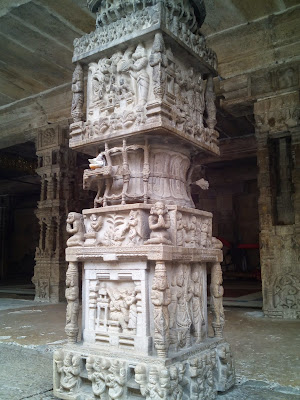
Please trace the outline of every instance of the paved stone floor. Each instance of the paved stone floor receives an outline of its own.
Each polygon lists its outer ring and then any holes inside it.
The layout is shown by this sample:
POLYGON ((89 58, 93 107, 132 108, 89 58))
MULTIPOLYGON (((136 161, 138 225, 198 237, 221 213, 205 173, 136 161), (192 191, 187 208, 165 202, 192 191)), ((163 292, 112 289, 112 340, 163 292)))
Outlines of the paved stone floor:
MULTIPOLYGON (((237 386, 229 392, 218 396, 218 400, 300 400, 300 321, 283 321, 264 318, 261 311, 250 309, 231 308, 225 307, 226 321, 225 336, 230 343, 235 357, 237 376, 237 386)), ((64 330, 65 304, 53 305, 38 304, 32 301, 0 298, 0 353, 1 357, 0 378, 0 400, 23 400, 27 399, 42 400, 54 400, 52 393, 52 353, 54 349, 62 345, 66 340, 64 330)))

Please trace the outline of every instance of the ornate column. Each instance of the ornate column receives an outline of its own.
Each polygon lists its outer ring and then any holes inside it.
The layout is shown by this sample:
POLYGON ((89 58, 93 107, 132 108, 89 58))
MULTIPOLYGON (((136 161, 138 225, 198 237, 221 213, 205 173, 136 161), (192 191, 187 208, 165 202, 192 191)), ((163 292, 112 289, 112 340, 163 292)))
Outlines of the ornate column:
POLYGON ((260 192, 259 202, 260 224, 260 249, 262 272, 263 296, 263 308, 266 316, 280 318, 300 318, 300 301, 299 244, 299 158, 300 112, 298 91, 283 92, 271 98, 261 99, 255 104, 256 134, 258 145, 258 158, 259 172, 258 181, 260 192))
POLYGON ((69 184, 65 177, 68 177, 70 180, 75 179, 76 168, 76 153, 69 148, 67 139, 69 129, 67 124, 53 124, 39 130, 37 140, 37 147, 38 165, 37 172, 41 177, 41 195, 36 213, 40 226, 40 235, 39 246, 36 250, 34 276, 32 280, 36 288, 35 300, 49 302, 56 302, 64 300, 64 286, 65 288, 64 276, 67 266, 64 253, 67 236, 65 229, 65 223, 66 217, 69 207, 76 208, 76 200, 70 196, 69 184))
POLYGON ((54 395, 63 399, 96 398, 119 399, 197 399, 215 400, 218 390, 226 390, 234 384, 234 370, 229 346, 223 338, 224 314, 222 304, 223 293, 221 269, 222 253, 219 241, 212 237, 212 213, 195 209, 190 192, 193 155, 198 152, 218 155, 215 97, 212 77, 216 76, 216 54, 206 46, 204 37, 198 32, 206 13, 202 1, 109 1, 94 0, 88 2, 92 11, 97 11, 97 27, 95 32, 75 40, 72 114, 73 122, 70 126, 70 147, 85 153, 90 165, 83 175, 84 188, 95 192, 95 200, 82 213, 70 212, 67 218, 67 231, 71 237, 67 240, 66 258, 69 263, 66 294, 68 302, 66 330, 70 343, 54 355, 54 395), (212 264, 212 296, 214 337, 208 337, 206 281, 208 264, 212 264), (82 338, 77 337, 78 298, 77 263, 83 264, 82 291, 82 338), (83 103, 85 72, 87 76, 87 101, 83 103), (86 108, 86 120, 84 120, 83 104, 86 108))

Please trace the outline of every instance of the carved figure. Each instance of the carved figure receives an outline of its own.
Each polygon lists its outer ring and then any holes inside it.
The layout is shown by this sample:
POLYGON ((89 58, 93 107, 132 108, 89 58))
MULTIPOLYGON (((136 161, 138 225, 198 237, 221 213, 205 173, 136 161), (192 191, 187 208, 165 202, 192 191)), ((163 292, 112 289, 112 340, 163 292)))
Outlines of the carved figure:
POLYGON ((66 285, 65 296, 67 300, 66 321, 66 325, 65 330, 68 337, 68 342, 74 343, 77 341, 77 337, 79 330, 78 324, 79 304, 79 297, 78 276, 78 272, 76 263, 70 263, 66 275, 66 285))
POLYGON ((176 218, 177 218, 176 226, 177 230, 177 246, 184 246, 185 242, 185 225, 183 220, 183 216, 181 212, 177 212, 176 218))
POLYGON ((60 386, 59 391, 66 391, 71 393, 77 391, 81 383, 81 380, 79 375, 81 370, 80 363, 80 357, 76 356, 71 353, 67 353, 65 357, 63 364, 59 361, 55 361, 57 366, 57 370, 60 374, 60 386))
POLYGON ((83 117, 83 113, 84 93, 83 70, 81 65, 78 62, 77 64, 74 71, 72 79, 72 89, 73 95, 72 102, 71 113, 74 123, 82 121, 83 117))
POLYGON ((109 369, 109 372, 105 379, 106 383, 106 384, 109 388, 108 393, 108 399, 111 400, 121 399, 123 396, 124 390, 124 386, 126 382, 126 370, 125 368, 119 361, 115 360, 109 369))
POLYGON ((202 326, 205 322, 203 312, 203 304, 202 299, 203 293, 202 289, 203 285, 202 280, 198 271, 197 270, 192 273, 191 278, 191 285, 193 294, 192 301, 192 313, 193 327, 195 332, 196 342, 197 343, 201 342, 202 336, 202 326))
POLYGON ((163 204, 165 203, 159 201, 155 203, 152 207, 150 211, 149 222, 149 226, 152 231, 150 235, 150 239, 145 242, 145 244, 162 244, 171 245, 172 243, 170 239, 170 236, 167 230, 170 228, 170 218, 167 207, 163 204))
POLYGON ((163 37, 161 33, 156 33, 154 40, 152 49, 149 61, 150 66, 153 68, 153 91, 156 98, 162 100, 165 92, 166 76, 166 68, 168 64, 167 57, 165 53, 165 47, 163 37))
POLYGON ((95 361, 93 357, 89 356, 86 362, 86 368, 88 372, 88 379, 92 381, 92 387, 93 393, 95 398, 106 400, 106 395, 105 393, 107 388, 106 383, 106 377, 108 373, 110 366, 110 361, 104 358, 97 358, 95 361))
POLYGON ((176 317, 176 326, 178 338, 178 347, 188 347, 191 345, 190 340, 190 329, 192 322, 191 314, 190 309, 190 302, 193 295, 189 283, 189 278, 186 269, 184 273, 184 265, 179 267, 180 268, 176 275, 176 294, 177 298, 176 317))
POLYGON ((211 275, 211 286, 210 284, 211 302, 210 302, 213 315, 213 320, 212 324, 214 331, 215 337, 223 337, 223 328, 225 320, 224 316, 223 301, 223 296, 224 290, 222 284, 223 281, 222 276, 222 272, 221 267, 219 263, 215 263, 212 268, 211 275))
POLYGON ((216 96, 214 90, 213 78, 210 74, 207 80, 207 81, 205 97, 207 116, 207 124, 208 128, 213 130, 215 127, 217 121, 216 118, 216 111, 215 100, 216 96))
POLYGON ((159 357, 166 357, 169 345, 170 340, 169 327, 170 322, 168 306, 171 302, 171 295, 168 283, 166 272, 166 267, 164 262, 157 262, 156 264, 152 287, 151 296, 151 300, 154 307, 154 325, 155 329, 154 336, 154 341, 157 352, 159 357))
POLYGON ((67 245, 68 247, 75 246, 82 246, 84 242, 84 227, 82 214, 74 212, 70 212, 68 215, 67 220, 67 225, 66 229, 68 233, 72 235, 67 241, 67 245))
POLYGON ((229 345, 227 343, 223 343, 218 346, 216 350, 216 354, 217 378, 217 389, 220 391, 225 391, 231 387, 234 383, 235 377, 235 371, 232 356, 229 345))
POLYGON ((148 95, 150 79, 148 74, 146 68, 148 64, 148 60, 145 48, 142 44, 139 44, 132 55, 131 61, 128 56, 128 61, 123 62, 120 70, 123 72, 128 72, 131 76, 136 82, 137 90, 137 104, 140 106, 145 106, 148 100, 148 95))

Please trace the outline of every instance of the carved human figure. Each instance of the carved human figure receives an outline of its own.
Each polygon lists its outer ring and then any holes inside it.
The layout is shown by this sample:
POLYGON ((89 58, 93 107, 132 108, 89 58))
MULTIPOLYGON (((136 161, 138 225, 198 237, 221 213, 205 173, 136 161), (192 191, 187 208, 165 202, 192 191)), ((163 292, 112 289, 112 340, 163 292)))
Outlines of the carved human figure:
POLYGON ((142 244, 143 241, 142 236, 140 224, 140 220, 138 211, 134 210, 131 210, 128 217, 125 221, 119 232, 119 237, 121 238, 125 238, 125 237, 128 232, 128 236, 126 242, 127 245, 142 244))
POLYGON ((121 399, 123 396, 126 380, 126 370, 124 366, 117 360, 114 360, 110 368, 105 380, 108 387, 109 388, 108 393, 108 399, 111 400, 121 399))
POLYGON ((186 244, 186 246, 193 247, 196 245, 197 235, 197 220, 196 216, 193 215, 186 229, 188 234, 185 240, 186 244))
POLYGON ((170 341, 169 326, 170 322, 168 306, 171 302, 171 294, 166 273, 166 267, 164 262, 157 262, 156 264, 151 293, 151 300, 154 307, 154 341, 157 352, 159 357, 166 357, 168 350, 170 341))
POLYGON ((217 121, 216 118, 216 107, 215 102, 216 96, 214 90, 214 86, 213 79, 212 75, 209 75, 206 86, 205 98, 206 106, 207 118, 206 122, 209 129, 214 129, 217 121))
POLYGON ((203 128, 203 116, 205 108, 205 100, 204 83, 201 75, 199 75, 197 83, 195 86, 195 92, 196 118, 196 122, 199 126, 201 131, 203 128))
POLYGON ((224 391, 231 387, 234 383, 235 375, 235 371, 232 357, 230 349, 229 344, 225 343, 221 343, 216 349, 217 382, 217 387, 219 391, 224 391))
POLYGON ((183 220, 183 216, 181 212, 177 212, 176 219, 177 219, 176 223, 177 233, 177 246, 183 246, 185 243, 185 225, 183 220))
POLYGON ((149 226, 151 230, 150 239, 145 242, 145 244, 164 244, 169 245, 173 244, 171 243, 169 232, 166 230, 170 228, 170 217, 167 208, 163 202, 159 201, 152 206, 150 211, 149 222, 149 226))
POLYGON ((76 263, 69 263, 69 265, 66 276, 66 285, 65 296, 67 300, 66 321, 66 325, 65 330, 68 337, 69 342, 75 343, 77 341, 77 337, 79 329, 78 325, 79 303, 78 273, 76 263))
POLYGON ((202 336, 202 326, 205 322, 203 314, 203 304, 202 300, 203 292, 203 285, 201 277, 199 271, 195 270, 191 276, 191 289, 193 294, 192 301, 192 316, 193 326, 197 343, 201 342, 202 336))
POLYGON ((150 80, 149 76, 147 72, 148 59, 147 57, 146 50, 142 44, 139 44, 136 48, 134 53, 132 55, 130 60, 129 56, 127 62, 123 62, 119 69, 123 72, 129 73, 131 77, 135 80, 137 88, 137 105, 142 106, 146 105, 148 98, 149 86, 150 80))
POLYGON ((79 387, 81 382, 80 375, 81 368, 80 365, 80 357, 72 354, 73 353, 67 353, 65 357, 63 364, 57 362, 57 371, 61 374, 59 391, 75 392, 79 387))
POLYGON ((68 233, 72 235, 67 241, 67 246, 69 247, 78 246, 82 246, 84 242, 84 226, 82 214, 74 212, 70 212, 68 215, 67 220, 67 224, 66 229, 68 233))
POLYGON ((83 110, 84 94, 84 90, 83 71, 82 67, 78 62, 77 64, 74 71, 72 79, 72 88, 73 96, 72 100, 71 113, 74 123, 82 121, 83 117, 83 110))
POLYGON ((118 321, 123 332, 126 332, 128 324, 129 318, 128 306, 124 298, 119 290, 110 288, 106 288, 110 298, 109 309, 110 313, 110 317, 109 318, 114 321, 118 321))
POLYGON ((190 329, 192 322, 191 314, 190 309, 190 302, 193 295, 191 288, 189 284, 189 278, 187 274, 188 273, 184 273, 184 265, 179 267, 179 270, 176 275, 176 294, 177 298, 176 319, 176 326, 178 338, 178 347, 186 347, 190 346, 190 329))
POLYGON ((210 303, 213 314, 213 320, 212 325, 214 330, 215 336, 219 337, 223 337, 223 328, 225 320, 224 315, 223 302, 223 298, 224 290, 222 284, 223 281, 222 276, 222 272, 221 268, 220 263, 216 263, 212 265, 211 278, 211 283, 210 287, 211 299, 210 303))
POLYGON ((149 59, 149 64, 153 69, 152 73, 153 87, 153 91, 156 98, 162 100, 165 92, 166 76, 166 68, 168 64, 167 57, 165 53, 165 47, 163 38, 162 33, 156 33, 155 36, 151 52, 149 59))
POLYGON ((107 388, 106 383, 106 377, 108 373, 108 370, 110 366, 110 361, 104 358, 97 358, 95 361, 93 357, 89 356, 86 362, 86 367, 88 374, 88 378, 92 383, 92 388, 95 399, 106 400, 106 395, 105 393, 107 388))

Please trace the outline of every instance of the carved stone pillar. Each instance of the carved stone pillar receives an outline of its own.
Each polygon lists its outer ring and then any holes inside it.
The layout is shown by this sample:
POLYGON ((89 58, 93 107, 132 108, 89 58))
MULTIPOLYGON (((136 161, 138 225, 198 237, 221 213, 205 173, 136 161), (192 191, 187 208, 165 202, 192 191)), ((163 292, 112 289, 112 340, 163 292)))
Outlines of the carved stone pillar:
POLYGON ((266 316, 280 318, 300 318, 300 273, 298 268, 300 251, 299 240, 299 198, 300 194, 299 177, 299 159, 300 113, 298 92, 291 92, 260 100, 255 104, 256 132, 258 147, 258 160, 259 172, 258 181, 260 192, 259 203, 260 225, 260 250, 262 273, 263 297, 263 309, 266 316))
POLYGON ((74 400, 85 397, 115 399, 216 399, 217 390, 226 390, 234 384, 234 371, 230 349, 223 337, 224 314, 222 305, 223 293, 221 268, 222 254, 220 242, 212 236, 212 213, 195 209, 190 192, 193 156, 197 151, 218 155, 215 97, 212 77, 216 76, 216 54, 208 48, 199 30, 205 14, 202 1, 109 1, 88 1, 91 10, 97 11, 97 29, 89 35, 75 40, 72 114, 73 122, 70 126, 70 146, 86 154, 90 168, 85 170, 83 176, 83 187, 96 193, 89 209, 68 213, 66 229, 70 236, 67 242, 66 258, 69 263, 66 294, 68 302, 66 331, 70 343, 54 355, 54 393, 58 398, 74 400), (212 297, 214 337, 208 337, 207 304, 207 267, 212 264, 212 297), (82 340, 78 339, 78 286, 76 265, 80 262, 83 266, 82 285, 82 340), (84 70, 87 75, 86 121, 83 117, 84 70))
POLYGON ((40 235, 39 246, 36 250, 34 276, 32 280, 36 288, 35 301, 56 302, 64 300, 64 286, 65 288, 64 276, 67 266, 64 254, 66 240, 67 236, 65 230, 65 220, 69 207, 76 208, 76 199, 70 198, 69 193, 68 182, 65 177, 74 178, 76 167, 76 154, 67 146, 68 126, 66 123, 49 125, 38 132, 37 143, 37 147, 38 165, 37 172, 41 177, 41 195, 36 213, 40 226, 40 235))

